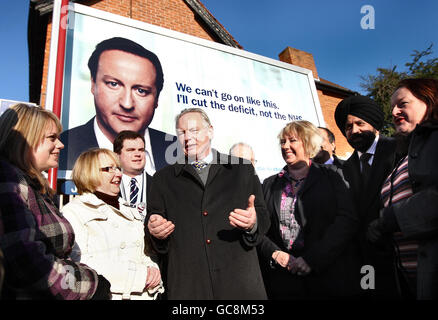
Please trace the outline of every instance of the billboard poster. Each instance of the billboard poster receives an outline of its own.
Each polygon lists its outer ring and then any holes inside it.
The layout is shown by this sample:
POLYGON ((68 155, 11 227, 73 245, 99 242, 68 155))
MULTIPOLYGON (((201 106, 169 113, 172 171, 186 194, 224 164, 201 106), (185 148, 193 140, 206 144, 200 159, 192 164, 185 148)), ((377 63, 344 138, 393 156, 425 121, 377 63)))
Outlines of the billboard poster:
MULTIPOLYGON (((93 80, 88 65, 90 57, 98 44, 116 37, 130 40, 152 52, 158 57, 162 67, 164 80, 162 89, 152 113, 148 129, 154 164, 148 173, 152 174, 162 166, 156 155, 159 151, 154 145, 152 136, 157 132, 166 136, 167 144, 174 148, 171 143, 175 135, 175 117, 182 109, 194 107, 202 108, 210 118, 214 129, 213 148, 223 153, 228 153, 231 146, 240 141, 252 146, 257 161, 255 168, 261 180, 280 171, 284 164, 279 147, 278 134, 285 124, 294 120, 307 120, 318 126, 323 126, 324 122, 311 71, 231 47, 79 5, 70 5, 66 47, 63 98, 61 120, 64 130, 75 130, 75 135, 81 141, 74 141, 73 133, 63 149, 64 159, 58 170, 58 178, 69 180, 73 163, 66 164, 66 159, 76 151, 78 145, 96 146, 87 142, 93 141, 101 147, 109 146, 100 135, 106 131, 96 133, 96 111, 103 113, 102 118, 107 117, 107 126, 112 126, 110 117, 116 117, 119 122, 126 121, 128 129, 134 128, 133 123, 143 116, 139 106, 122 106, 136 99, 128 95, 113 103, 112 109, 105 114, 104 97, 97 95, 103 91, 98 84, 99 79, 93 80), (132 119, 125 115, 130 107, 138 109, 132 119), (113 111, 117 108, 128 108, 123 111, 113 111)), ((130 88, 130 95, 149 93, 147 88, 136 86, 136 75, 141 67, 130 71, 124 69, 127 81, 113 78, 105 80, 106 86, 130 88)), ((109 131, 119 131, 122 126, 114 125, 109 131)))

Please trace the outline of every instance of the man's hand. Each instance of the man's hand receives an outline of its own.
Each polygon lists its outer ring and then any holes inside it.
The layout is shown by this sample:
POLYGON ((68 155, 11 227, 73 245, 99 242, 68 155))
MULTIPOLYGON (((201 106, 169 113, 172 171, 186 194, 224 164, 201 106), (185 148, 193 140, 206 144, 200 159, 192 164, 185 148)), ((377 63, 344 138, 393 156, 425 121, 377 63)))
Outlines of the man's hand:
POLYGON ((156 238, 161 240, 165 239, 174 231, 175 227, 175 226, 172 222, 167 220, 160 215, 156 214, 152 214, 149 219, 147 226, 149 231, 152 236, 156 238))
POLYGON ((249 231, 253 228, 256 223, 257 219, 256 212, 254 205, 255 195, 250 195, 248 202, 248 206, 246 210, 240 209, 236 209, 230 213, 229 218, 230 224, 234 227, 242 229, 249 231))
POLYGON ((159 269, 158 269, 154 267, 147 267, 147 276, 146 280, 145 289, 150 289, 154 288, 160 284, 161 280, 161 275, 159 269))

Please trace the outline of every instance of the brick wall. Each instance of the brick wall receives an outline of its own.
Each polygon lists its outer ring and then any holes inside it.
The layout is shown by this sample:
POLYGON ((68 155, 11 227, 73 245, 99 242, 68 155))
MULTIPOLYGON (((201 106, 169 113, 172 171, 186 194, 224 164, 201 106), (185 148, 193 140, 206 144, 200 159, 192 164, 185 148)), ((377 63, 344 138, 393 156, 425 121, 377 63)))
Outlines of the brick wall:
MULTIPOLYGON (((321 90, 317 90, 318 95, 326 127, 334 133, 336 142, 336 153, 341 158, 348 158, 353 150, 343 135, 339 130, 334 119, 334 114, 337 104, 344 98, 340 95, 337 95, 331 92, 325 92, 321 90)), ((280 61, 286 62, 297 66, 312 70, 315 79, 319 78, 313 55, 307 52, 293 48, 288 47, 279 54, 280 61)))
POLYGON ((342 96, 331 93, 324 92, 320 90, 317 90, 318 95, 323 115, 326 125, 326 127, 334 133, 336 142, 336 153, 339 158, 345 159, 349 157, 353 150, 337 126, 334 118, 334 114, 336 107, 343 98, 342 96))
MULTIPOLYGON (((194 13, 183 0, 104 0, 102 1, 93 1, 89 6, 93 8, 148 23, 208 40, 215 41, 214 37, 211 36, 201 21, 196 19, 194 13)), ((46 93, 47 87, 48 62, 49 58, 51 34, 51 23, 50 21, 47 30, 47 36, 42 81, 40 105, 45 106, 46 93)), ((84 2, 89 4, 89 1, 84 2)))
POLYGON ((313 72, 313 76, 315 79, 319 79, 318 73, 316 67, 314 60, 313 55, 307 52, 293 48, 288 47, 282 51, 279 55, 279 60, 285 62, 308 69, 309 69, 313 72))

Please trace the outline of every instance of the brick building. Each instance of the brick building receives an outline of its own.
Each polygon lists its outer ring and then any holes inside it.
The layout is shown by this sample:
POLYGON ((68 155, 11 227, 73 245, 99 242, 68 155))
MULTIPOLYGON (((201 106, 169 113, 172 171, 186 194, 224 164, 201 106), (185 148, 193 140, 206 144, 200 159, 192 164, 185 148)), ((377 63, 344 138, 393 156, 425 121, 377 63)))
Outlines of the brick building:
MULTIPOLYGON (((232 36, 214 17, 199 0, 78 0, 71 1, 97 9, 162 27, 230 46, 242 49, 242 47, 232 36)), ((45 106, 50 45, 51 35, 53 0, 30 0, 28 31, 29 63, 29 101, 45 106)), ((338 130, 333 116, 336 105, 344 98, 356 93, 319 77, 312 54, 294 48, 288 47, 278 55, 281 61, 312 70, 324 118, 328 128, 335 133, 337 146, 337 154, 342 158, 347 156, 352 150, 343 136, 338 130)))

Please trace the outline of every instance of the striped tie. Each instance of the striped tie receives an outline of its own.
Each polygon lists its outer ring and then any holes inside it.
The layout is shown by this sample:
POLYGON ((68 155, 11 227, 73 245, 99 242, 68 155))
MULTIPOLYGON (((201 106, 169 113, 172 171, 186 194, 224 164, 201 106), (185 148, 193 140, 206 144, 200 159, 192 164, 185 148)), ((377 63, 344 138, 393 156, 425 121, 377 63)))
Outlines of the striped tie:
POLYGON ((137 201, 138 195, 139 190, 136 183, 136 179, 134 178, 132 178, 130 184, 130 203, 134 205, 135 205, 137 201))

